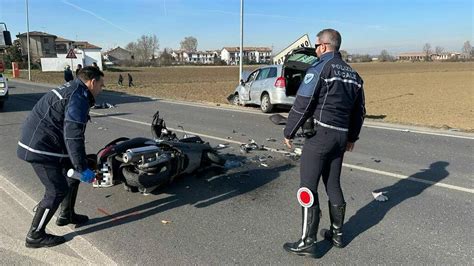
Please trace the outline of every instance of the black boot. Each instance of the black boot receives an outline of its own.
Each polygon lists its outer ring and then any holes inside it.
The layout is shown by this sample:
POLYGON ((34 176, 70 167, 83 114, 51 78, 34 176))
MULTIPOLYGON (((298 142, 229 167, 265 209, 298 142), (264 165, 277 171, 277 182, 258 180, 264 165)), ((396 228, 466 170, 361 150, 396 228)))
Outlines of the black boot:
POLYGON ((46 209, 42 207, 38 206, 34 215, 31 227, 27 235, 26 240, 25 246, 29 248, 33 248, 50 247, 58 245, 63 243, 66 241, 64 237, 47 234, 45 231, 46 226, 54 214, 56 210, 46 209))
POLYGON ((316 240, 317 233, 320 219, 320 210, 318 205, 313 205, 312 207, 306 208, 302 207, 303 219, 303 234, 301 239, 296 242, 292 243, 285 243, 283 247, 286 251, 299 255, 310 256, 315 256, 316 240))
POLYGON ((330 218, 331 225, 329 230, 325 229, 321 230, 321 235, 327 240, 332 242, 333 246, 340 248, 344 247, 342 230, 343 226, 346 204, 344 203, 341 205, 333 205, 328 201, 330 218))
POLYGON ((64 226, 70 224, 74 224, 78 225, 87 223, 89 219, 86 215, 80 215, 75 213, 74 208, 78 191, 79 183, 74 183, 70 185, 68 193, 62 202, 60 208, 60 212, 59 216, 56 221, 57 226, 64 226))

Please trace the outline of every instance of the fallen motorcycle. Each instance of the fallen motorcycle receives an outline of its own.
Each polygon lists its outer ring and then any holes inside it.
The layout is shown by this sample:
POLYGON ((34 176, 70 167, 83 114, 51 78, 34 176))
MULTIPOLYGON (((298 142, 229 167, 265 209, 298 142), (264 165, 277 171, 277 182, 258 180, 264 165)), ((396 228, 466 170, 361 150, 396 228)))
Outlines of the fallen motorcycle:
POLYGON ((148 193, 161 186, 172 182, 176 177, 187 174, 190 174, 213 164, 223 166, 226 161, 216 150, 198 136, 185 134, 183 138, 178 138, 176 134, 167 128, 164 120, 160 118, 158 110, 154 115, 151 128, 154 139, 139 137, 130 139, 125 137, 119 138, 114 140, 108 144, 97 153, 97 169, 98 175, 102 177, 93 183, 93 187, 109 187, 120 182, 124 183, 124 188, 128 191, 139 191, 143 193, 148 193))

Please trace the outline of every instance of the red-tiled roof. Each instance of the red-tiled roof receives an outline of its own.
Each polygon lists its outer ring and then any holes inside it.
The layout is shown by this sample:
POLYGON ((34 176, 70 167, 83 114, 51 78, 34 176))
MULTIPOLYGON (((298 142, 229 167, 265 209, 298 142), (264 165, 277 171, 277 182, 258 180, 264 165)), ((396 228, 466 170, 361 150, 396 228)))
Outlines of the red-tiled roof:
POLYGON ((88 49, 100 49, 102 48, 95 45, 91 44, 86 41, 76 41, 78 42, 74 42, 74 46, 79 47, 77 48, 88 49))

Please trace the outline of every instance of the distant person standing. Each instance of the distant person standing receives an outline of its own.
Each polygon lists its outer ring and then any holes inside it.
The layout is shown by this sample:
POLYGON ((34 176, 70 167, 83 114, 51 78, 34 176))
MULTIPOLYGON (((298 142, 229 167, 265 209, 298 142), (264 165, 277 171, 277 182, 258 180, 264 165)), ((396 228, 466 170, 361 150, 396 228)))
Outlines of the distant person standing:
POLYGON ((133 79, 130 73, 126 74, 128 75, 128 85, 129 87, 134 86, 133 81, 133 79))
POLYGON ((79 72, 82 68, 82 65, 80 64, 78 64, 76 70, 75 75, 76 73, 76 77, 77 77, 79 72))
POLYGON ((71 69, 69 65, 67 65, 65 70, 64 71, 64 78, 66 82, 68 82, 74 80, 74 77, 71 69))
POLYGON ((118 80, 118 85, 123 86, 123 77, 120 73, 119 75, 118 80))

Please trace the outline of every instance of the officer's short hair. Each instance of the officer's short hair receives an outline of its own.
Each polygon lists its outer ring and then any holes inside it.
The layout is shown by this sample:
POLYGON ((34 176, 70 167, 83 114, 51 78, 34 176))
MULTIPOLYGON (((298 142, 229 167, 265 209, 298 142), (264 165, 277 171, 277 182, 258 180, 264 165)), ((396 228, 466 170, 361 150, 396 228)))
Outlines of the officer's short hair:
POLYGON ((341 45, 342 39, 342 38, 339 32, 333 29, 324 29, 317 34, 318 39, 322 42, 326 43, 336 51, 339 51, 341 45))
POLYGON ((91 79, 100 80, 102 76, 103 77, 104 77, 104 73, 98 68, 93 66, 87 66, 85 67, 80 69, 78 73, 79 78, 84 81, 93 80, 91 79))

